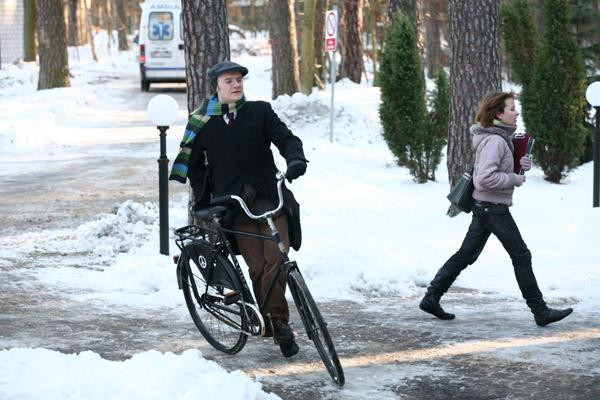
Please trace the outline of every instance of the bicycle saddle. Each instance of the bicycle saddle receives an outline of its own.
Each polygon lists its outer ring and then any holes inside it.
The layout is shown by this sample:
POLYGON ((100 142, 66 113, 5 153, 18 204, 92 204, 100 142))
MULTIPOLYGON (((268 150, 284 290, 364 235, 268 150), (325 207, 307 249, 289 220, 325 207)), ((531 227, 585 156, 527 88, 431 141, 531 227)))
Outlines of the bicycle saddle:
POLYGON ((209 207, 201 208, 195 211, 192 211, 192 216, 197 219, 204 220, 213 219, 216 215, 221 213, 227 209, 226 207, 222 206, 211 206, 209 207))

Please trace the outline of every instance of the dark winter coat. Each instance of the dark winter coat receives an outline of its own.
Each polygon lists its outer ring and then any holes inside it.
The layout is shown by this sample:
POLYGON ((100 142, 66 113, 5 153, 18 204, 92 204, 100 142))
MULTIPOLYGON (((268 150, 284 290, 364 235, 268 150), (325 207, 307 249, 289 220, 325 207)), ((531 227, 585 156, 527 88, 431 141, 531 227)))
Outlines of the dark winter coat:
MULTIPOLYGON (((295 159, 305 160, 301 140, 292 133, 276 114, 269 103, 261 101, 249 101, 238 111, 231 127, 227 126, 222 116, 213 116, 200 131, 194 143, 189 165, 189 180, 194 192, 195 207, 207 205, 211 198, 226 195, 235 195, 242 196, 242 185, 250 185, 256 192, 256 196, 267 199, 274 204, 278 203, 275 174, 277 170, 270 147, 272 142, 288 163, 295 159)), ((299 206, 291 192, 284 186, 283 192, 286 212, 288 219, 290 242, 291 247, 298 250, 301 243, 301 235, 299 206)), ((226 215, 225 220, 231 222, 234 215, 226 215)))

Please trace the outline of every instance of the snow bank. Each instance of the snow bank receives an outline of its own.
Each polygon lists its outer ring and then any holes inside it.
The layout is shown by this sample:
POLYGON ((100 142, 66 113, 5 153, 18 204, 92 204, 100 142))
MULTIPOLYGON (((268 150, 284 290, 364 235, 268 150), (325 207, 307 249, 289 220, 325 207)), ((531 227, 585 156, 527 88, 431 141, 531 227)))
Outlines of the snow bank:
POLYGON ((124 361, 109 361, 90 351, 86 351, 78 354, 65 354, 45 349, 14 348, 0 351, 0 398, 7 400, 43 399, 47 400, 82 399, 90 400, 99 399, 147 399, 211 399, 276 400, 278 396, 264 392, 261 385, 239 371, 228 373, 214 362, 203 359, 199 350, 188 350, 179 355, 152 351, 135 354, 132 358, 124 361))

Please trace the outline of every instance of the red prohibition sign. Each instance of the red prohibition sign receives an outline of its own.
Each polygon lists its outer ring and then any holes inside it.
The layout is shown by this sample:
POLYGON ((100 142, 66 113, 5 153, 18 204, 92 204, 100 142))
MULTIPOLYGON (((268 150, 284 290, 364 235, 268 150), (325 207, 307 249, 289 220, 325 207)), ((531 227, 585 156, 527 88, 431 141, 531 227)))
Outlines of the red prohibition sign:
POLYGON ((335 35, 336 29, 336 18, 335 13, 332 12, 327 15, 327 35, 331 37, 335 35))

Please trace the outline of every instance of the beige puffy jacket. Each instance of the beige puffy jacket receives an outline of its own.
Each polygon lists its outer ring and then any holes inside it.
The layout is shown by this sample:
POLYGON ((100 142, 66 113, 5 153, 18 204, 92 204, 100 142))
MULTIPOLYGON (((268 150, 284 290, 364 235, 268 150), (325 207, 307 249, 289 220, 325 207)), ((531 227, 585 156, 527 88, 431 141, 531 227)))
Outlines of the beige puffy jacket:
POLYGON ((473 179, 474 185, 473 199, 495 203, 511 205, 514 188, 522 183, 514 172, 514 164, 512 138, 516 127, 504 126, 493 126, 486 129, 477 123, 471 127, 472 143, 475 155, 473 179))

